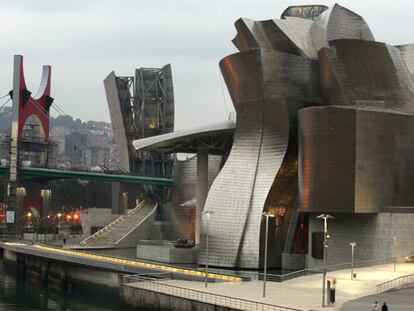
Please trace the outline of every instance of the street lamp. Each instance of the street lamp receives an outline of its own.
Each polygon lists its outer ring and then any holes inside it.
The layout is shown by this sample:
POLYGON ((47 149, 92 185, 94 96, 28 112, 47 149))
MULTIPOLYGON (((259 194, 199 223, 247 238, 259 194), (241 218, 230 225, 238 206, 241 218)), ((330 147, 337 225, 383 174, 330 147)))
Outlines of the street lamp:
POLYGON ((351 253, 352 251, 351 260, 351 280, 355 279, 354 278, 354 274, 353 272, 354 266, 354 250, 357 244, 355 243, 357 242, 350 242, 349 244, 351 247, 351 253))
POLYGON ((32 224, 32 220, 31 216, 32 218, 32 213, 29 211, 27 214, 28 219, 28 223, 27 227, 30 228, 31 228, 32 224))
POLYGON ((326 276, 326 264, 327 254, 328 240, 329 236, 327 230, 328 232, 328 219, 334 219, 334 217, 328 214, 322 214, 318 216, 315 218, 323 219, 324 221, 324 231, 323 252, 323 276, 322 297, 322 307, 325 307, 325 296, 326 276))
POLYGON ((202 215, 206 215, 207 224, 206 233, 206 260, 205 279, 205 287, 209 286, 208 285, 208 270, 209 252, 209 226, 210 214, 213 214, 213 212, 207 210, 202 212, 202 215))
POLYGON ((58 230, 60 230, 60 223, 62 214, 60 213, 57 214, 58 220, 58 230))
POLYGON ((268 212, 265 212, 261 214, 266 217, 266 224, 265 239, 265 243, 264 270, 263 295, 264 298, 266 295, 266 287, 267 269, 267 264, 268 246, 268 227, 269 217, 274 217, 276 216, 268 212))

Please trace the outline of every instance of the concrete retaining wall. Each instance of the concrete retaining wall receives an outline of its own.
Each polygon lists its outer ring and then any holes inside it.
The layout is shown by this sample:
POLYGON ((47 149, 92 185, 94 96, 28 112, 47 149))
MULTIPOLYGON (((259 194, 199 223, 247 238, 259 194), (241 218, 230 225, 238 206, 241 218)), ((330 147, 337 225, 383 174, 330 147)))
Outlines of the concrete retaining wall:
MULTIPOLYGON (((327 261, 328 265, 342 263, 351 261, 351 248, 348 244, 354 240, 357 244, 355 251, 355 261, 373 260, 385 257, 389 258, 393 256, 393 237, 397 235, 396 253, 397 261, 403 261, 404 257, 414 253, 414 238, 413 234, 414 214, 408 213, 381 213, 377 214, 332 214, 335 218, 328 221, 328 232, 330 236, 328 250, 328 257, 327 261)), ((323 221, 315 218, 318 214, 311 214, 309 217, 309 252, 307 256, 307 267, 322 266, 323 260, 312 258, 312 232, 323 232, 323 221)))
POLYGON ((181 248, 175 248, 171 243, 167 242, 163 243, 160 240, 158 243, 151 241, 139 241, 137 247, 137 251, 136 256, 141 259, 160 262, 169 263, 180 264, 189 263, 197 263, 198 250, 197 246, 193 248, 189 249, 181 248))
POLYGON ((200 302, 182 298, 159 293, 137 288, 134 288, 126 286, 121 286, 120 294, 122 299, 127 303, 135 307, 142 307, 157 310, 198 311, 196 310, 209 311, 223 311, 238 310, 200 302))
POLYGON ((89 208, 87 214, 81 214, 80 218, 82 227, 83 235, 85 238, 91 235, 91 227, 95 227, 99 228, 104 227, 113 221, 121 215, 111 214, 111 209, 97 208, 89 208))
POLYGON ((60 281, 64 288, 68 283, 72 284, 88 286, 112 288, 117 290, 119 288, 120 278, 121 274, 117 272, 94 269, 90 269, 75 265, 71 265, 66 263, 29 256, 22 254, 18 254, 12 251, 4 250, 3 257, 5 261, 17 264, 19 269, 26 272, 38 274, 40 278, 52 279, 60 281))
POLYGON ((305 268, 305 256, 304 254, 300 254, 282 253, 282 270, 300 270, 305 268))
POLYGON ((133 229, 119 240, 115 245, 118 247, 122 248, 135 247, 137 241, 142 240, 146 240, 150 238, 152 230, 153 223, 155 222, 156 216, 156 211, 158 207, 158 202, 157 204, 149 214, 145 216, 145 217, 141 222, 137 223, 133 229))

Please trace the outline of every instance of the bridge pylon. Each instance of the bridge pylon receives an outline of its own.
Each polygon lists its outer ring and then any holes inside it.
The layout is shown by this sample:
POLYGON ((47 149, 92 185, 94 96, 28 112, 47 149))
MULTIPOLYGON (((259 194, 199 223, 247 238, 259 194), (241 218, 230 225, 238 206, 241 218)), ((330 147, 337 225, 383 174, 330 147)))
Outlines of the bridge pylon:
POLYGON ((49 139, 49 131, 50 109, 53 99, 50 95, 51 89, 51 66, 45 65, 43 68, 41 80, 37 93, 33 96, 27 88, 24 76, 23 63, 23 56, 19 55, 14 55, 13 85, 13 89, 10 93, 12 100, 12 116, 10 146, 10 166, 7 205, 7 225, 9 233, 20 234, 22 233, 23 206, 20 202, 18 191, 19 191, 19 169, 20 165, 19 156, 19 144, 23 134, 23 129, 26 122, 30 117, 39 125, 40 133, 45 140, 49 139))

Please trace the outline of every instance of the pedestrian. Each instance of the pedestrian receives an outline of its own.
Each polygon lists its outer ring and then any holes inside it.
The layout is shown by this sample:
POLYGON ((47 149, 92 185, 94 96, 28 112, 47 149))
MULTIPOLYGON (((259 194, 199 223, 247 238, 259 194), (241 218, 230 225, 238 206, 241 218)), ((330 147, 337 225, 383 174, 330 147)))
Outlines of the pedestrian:
POLYGON ((388 311, 388 307, 385 301, 382 306, 381 311, 388 311))
POLYGON ((379 311, 379 306, 377 301, 376 300, 373 306, 373 309, 371 310, 375 311, 379 311))

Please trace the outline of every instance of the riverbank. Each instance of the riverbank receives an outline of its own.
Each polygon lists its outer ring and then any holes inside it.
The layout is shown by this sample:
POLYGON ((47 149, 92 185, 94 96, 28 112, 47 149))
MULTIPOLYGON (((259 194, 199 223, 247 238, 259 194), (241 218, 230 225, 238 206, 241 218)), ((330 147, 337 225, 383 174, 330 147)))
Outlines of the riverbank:
MULTIPOLYGON (((226 303, 230 306, 236 305, 240 301, 258 302, 256 303, 268 305, 264 310, 285 310, 271 307, 277 305, 302 310, 322 310, 322 274, 317 274, 297 278, 282 282, 266 282, 266 298, 262 297, 263 281, 255 280, 244 282, 209 283, 207 289, 203 282, 193 282, 181 280, 156 280, 145 282, 133 282, 123 285, 127 287, 128 302, 133 304, 134 298, 137 303, 142 303, 142 290, 162 295, 168 295, 196 301, 209 301, 220 300, 225 307, 226 303)), ((414 273, 414 264, 400 263, 396 265, 396 273, 393 269, 393 264, 386 264, 354 269, 357 279, 351 280, 349 269, 327 273, 327 280, 336 278, 336 304, 328 310, 342 310, 342 306, 349 301, 376 293, 377 285, 398 277, 414 273)), ((253 303, 251 307, 246 307, 241 310, 262 310, 261 308, 256 308, 253 303)), ((168 305, 168 301, 161 301, 160 307, 168 305)))
MULTIPOLYGON (((281 283, 267 281, 266 299, 262 296, 263 281, 235 276, 230 274, 210 273, 208 287, 204 285, 205 275, 203 271, 129 259, 112 257, 42 245, 28 245, 17 243, 4 243, 0 245, 3 249, 5 259, 16 263, 18 270, 37 273, 40 281, 53 280, 64 290, 75 288, 80 284, 87 287, 109 287, 120 292, 124 300, 133 306, 146 307, 151 309, 188 310, 204 310, 218 308, 222 310, 262 310, 285 310, 289 308, 297 310, 321 310, 321 300, 322 274, 317 274, 290 279, 281 283)), ((393 264, 386 264, 354 269, 357 279, 350 280, 350 269, 328 273, 328 279, 336 278, 336 304, 330 310, 340 310, 344 303, 376 292, 377 285, 400 276, 414 273, 414 264, 399 263, 395 273, 393 264)))
MULTIPOLYGON (((73 292, 63 291, 57 287, 55 283, 43 284, 36 274, 29 273, 23 274, 18 272, 15 265, 6 264, 0 259, 0 310, 14 311, 31 310, 94 310, 107 311, 136 310, 129 306, 120 299, 118 291, 92 287, 76 287, 73 292)), ((147 309, 139 308, 139 310, 149 310, 147 309)))

